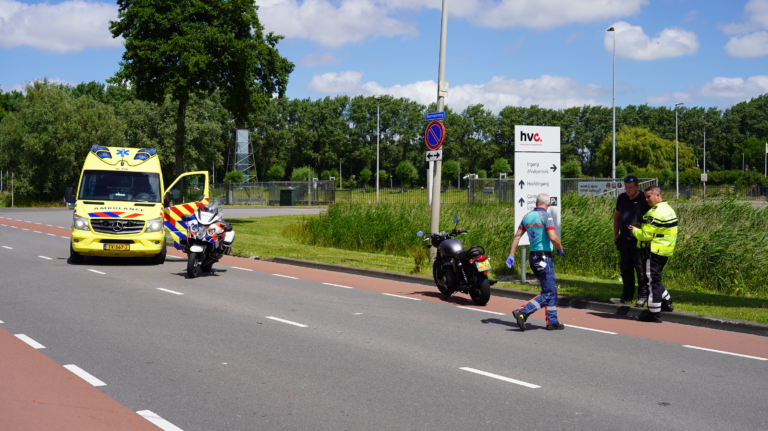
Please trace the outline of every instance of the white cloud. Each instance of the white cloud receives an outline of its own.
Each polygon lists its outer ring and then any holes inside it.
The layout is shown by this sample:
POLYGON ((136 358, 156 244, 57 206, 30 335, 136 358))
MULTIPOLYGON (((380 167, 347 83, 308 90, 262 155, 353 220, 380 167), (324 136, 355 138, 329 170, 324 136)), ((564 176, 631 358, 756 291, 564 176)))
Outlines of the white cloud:
MULTIPOLYGON (((12 85, 8 87, 6 86, 0 85, 0 89, 5 93, 9 93, 13 91, 18 91, 26 94, 26 89, 31 83, 44 80, 38 79, 31 82, 17 83, 12 85)), ((54 78, 45 78, 49 83, 56 84, 68 85, 73 87, 79 84, 56 77, 54 78)))
MULTIPOLYGON (((410 20, 413 12, 428 9, 441 10, 442 0, 262 0, 258 2, 260 18, 267 30, 291 38, 308 39, 330 49, 376 37, 412 37, 418 35, 416 24, 410 20)), ((596 22, 608 19, 636 15, 650 0, 556 0, 463 0, 451 2, 449 9, 450 17, 465 19, 480 27, 495 28, 527 28, 537 30, 545 30, 574 23, 596 22)))
POLYGON ((751 0, 744 6, 744 15, 746 19, 744 23, 733 23, 720 26, 721 30, 727 34, 742 34, 761 29, 768 29, 768 0, 751 0))
MULTIPOLYGON (((678 57, 684 55, 693 55, 698 51, 699 43, 696 34, 679 28, 672 28, 664 29, 656 38, 652 39, 644 33, 642 27, 634 26, 622 21, 614 24, 616 43, 616 52, 618 56, 638 60, 652 60, 678 57)), ((604 39, 604 46, 610 53, 613 49, 613 37, 612 32, 606 32, 604 39)))
POLYGON ((343 58, 336 55, 332 53, 311 53, 306 55, 299 60, 299 64, 303 67, 313 67, 323 65, 334 64, 340 62, 343 58))
POLYGON ((753 58, 768 55, 768 32, 764 31, 759 31, 740 37, 731 37, 730 41, 725 45, 725 52, 734 57, 747 58, 753 58))
POLYGON ((701 96, 717 99, 724 99, 730 103, 736 103, 747 100, 768 93, 768 75, 757 75, 746 79, 740 78, 715 77, 711 82, 704 85, 701 91, 701 96))
POLYGON ((122 48, 122 39, 113 39, 108 28, 108 21, 117 19, 117 4, 110 4, 72 0, 52 5, 47 3, 27 4, 14 0, 0 0, 0 47, 11 48, 27 45, 37 49, 59 53, 78 51, 88 48, 122 48))
MULTIPOLYGON (((503 77, 498 76, 483 84, 467 84, 450 88, 446 102, 453 110, 461 111, 470 105, 483 104, 486 108, 496 112, 507 106, 523 106, 538 105, 546 108, 561 109, 574 106, 595 105, 609 105, 605 102, 597 99, 605 94, 609 91, 595 84, 580 86, 574 79, 558 76, 543 75, 537 79, 515 80, 507 80, 503 77)), ((330 73, 314 76, 307 88, 308 91, 321 93, 355 95, 369 95, 387 94, 396 97, 404 97, 426 105, 436 101, 437 85, 435 81, 421 81, 411 84, 383 87, 375 82, 362 82, 362 72, 348 72, 330 73)))
POLYGON ((339 3, 328 0, 306 0, 300 3, 296 0, 271 0, 260 3, 259 16, 266 29, 289 38, 309 39, 329 48, 337 48, 346 44, 358 42, 370 37, 414 36, 418 34, 414 23, 396 19, 388 16, 390 10, 384 5, 372 0, 343 0, 339 3))

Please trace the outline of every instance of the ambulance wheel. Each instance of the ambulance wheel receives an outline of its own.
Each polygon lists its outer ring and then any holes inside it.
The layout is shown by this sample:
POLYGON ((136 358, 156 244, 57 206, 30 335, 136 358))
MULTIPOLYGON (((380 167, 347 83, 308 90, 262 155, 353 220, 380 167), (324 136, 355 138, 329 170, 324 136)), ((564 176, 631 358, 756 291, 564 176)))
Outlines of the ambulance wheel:
POLYGON ((164 264, 166 258, 167 252, 165 244, 163 244, 162 249, 162 251, 158 254, 152 257, 151 260, 152 264, 158 265, 160 264, 164 264))
POLYGON ((194 278, 200 275, 201 269, 201 253, 190 253, 188 259, 187 272, 188 278, 194 278))
POLYGON ((70 242, 70 260, 71 264, 80 264, 84 263, 84 256, 74 251, 72 244, 70 242))

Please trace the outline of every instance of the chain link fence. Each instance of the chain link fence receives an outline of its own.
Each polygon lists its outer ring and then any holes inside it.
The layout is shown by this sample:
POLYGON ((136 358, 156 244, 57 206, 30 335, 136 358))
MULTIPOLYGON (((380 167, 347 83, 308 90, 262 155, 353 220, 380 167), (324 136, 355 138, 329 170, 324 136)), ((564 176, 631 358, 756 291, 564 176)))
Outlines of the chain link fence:
POLYGON ((228 205, 238 205, 257 206, 284 205, 288 206, 295 205, 330 205, 336 201, 335 194, 336 190, 334 181, 323 180, 311 182, 296 182, 292 181, 278 182, 266 182, 233 184, 227 183, 213 184, 211 188, 211 198, 218 202, 228 205))

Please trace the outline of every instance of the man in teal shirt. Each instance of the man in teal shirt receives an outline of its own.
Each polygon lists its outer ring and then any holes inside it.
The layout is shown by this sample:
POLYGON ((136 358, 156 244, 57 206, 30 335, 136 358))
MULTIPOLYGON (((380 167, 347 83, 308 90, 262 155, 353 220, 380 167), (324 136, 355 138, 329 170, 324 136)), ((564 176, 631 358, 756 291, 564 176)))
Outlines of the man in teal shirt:
POLYGON ((537 296, 512 313, 522 331, 526 329, 525 323, 528 316, 544 306, 546 313, 546 330, 563 330, 565 326, 558 321, 556 305, 557 301, 557 291, 552 254, 552 245, 553 243, 559 256, 564 254, 562 245, 557 235, 552 216, 547 211, 550 206, 550 200, 548 194, 538 194, 536 201, 536 208, 524 216, 513 240, 509 256, 507 260, 507 265, 510 269, 514 264, 515 252, 523 233, 527 233, 530 241, 530 250, 529 263, 534 273, 541 283, 541 293, 537 296))

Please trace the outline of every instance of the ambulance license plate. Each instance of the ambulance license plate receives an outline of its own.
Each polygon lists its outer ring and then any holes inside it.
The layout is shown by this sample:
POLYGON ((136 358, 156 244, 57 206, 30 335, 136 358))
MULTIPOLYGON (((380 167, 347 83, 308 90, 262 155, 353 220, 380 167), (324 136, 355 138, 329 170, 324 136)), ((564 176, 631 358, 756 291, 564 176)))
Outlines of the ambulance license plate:
POLYGON ((475 264, 479 272, 491 270, 491 265, 489 259, 487 259, 483 261, 476 261, 475 264))
POLYGON ((130 251, 130 245, 128 244, 104 244, 104 250, 130 251))

